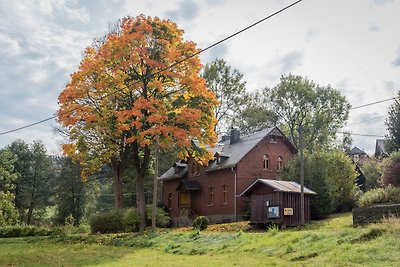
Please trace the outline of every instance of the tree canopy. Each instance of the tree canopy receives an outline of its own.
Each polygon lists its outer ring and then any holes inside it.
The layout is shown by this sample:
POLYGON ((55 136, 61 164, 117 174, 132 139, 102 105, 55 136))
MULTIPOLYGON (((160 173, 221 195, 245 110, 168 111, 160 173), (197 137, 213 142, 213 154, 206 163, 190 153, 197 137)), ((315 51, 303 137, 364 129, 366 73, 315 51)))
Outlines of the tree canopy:
POLYGON ((246 91, 246 83, 242 80, 244 75, 227 64, 225 60, 221 59, 215 59, 213 62, 206 64, 203 70, 202 76, 206 81, 206 86, 214 92, 220 104, 215 108, 215 118, 217 119, 217 123, 215 127, 218 135, 229 132, 230 127, 234 126, 241 114, 244 107, 248 102, 248 95, 246 91))
POLYGON ((400 149, 400 91, 399 91, 394 103, 390 106, 387 119, 386 119, 385 123, 387 127, 388 133, 386 137, 385 147, 388 153, 389 154, 394 151, 399 151, 400 149))
POLYGON ((14 197, 15 199, 14 190, 14 186, 13 182, 18 177, 14 171, 14 165, 17 159, 17 157, 9 151, 3 148, 0 152, 0 227, 15 224, 18 222, 19 215, 17 210, 14 204, 14 197))
POLYGON ((348 118, 350 105, 344 96, 330 86, 321 86, 316 84, 312 81, 300 76, 290 75, 281 77, 280 83, 269 91, 270 99, 273 106, 273 110, 278 114, 279 121, 283 126, 283 130, 297 149, 299 146, 298 132, 299 126, 303 126, 304 140, 305 147, 311 150, 318 146, 327 146, 334 140, 337 132, 345 123, 348 118))
POLYGON ((204 79, 199 76, 201 66, 199 57, 194 55, 198 50, 193 42, 183 40, 183 32, 173 21, 141 16, 127 17, 120 20, 116 29, 90 47, 86 48, 83 58, 77 71, 71 75, 71 80, 59 97, 60 108, 58 114, 59 121, 66 127, 70 134, 69 143, 64 146, 64 152, 72 157, 81 161, 84 169, 90 170, 110 161, 114 157, 118 157, 121 147, 128 148, 130 160, 137 177, 137 203, 141 220, 141 231, 145 226, 145 208, 143 188, 143 180, 147 175, 151 158, 151 153, 158 138, 161 147, 168 148, 172 146, 178 148, 180 157, 186 157, 190 154, 198 160, 205 163, 212 157, 204 150, 195 150, 191 148, 191 139, 197 139, 202 146, 214 144, 216 139, 214 128, 215 124, 214 111, 217 101, 213 92, 206 88, 204 79))

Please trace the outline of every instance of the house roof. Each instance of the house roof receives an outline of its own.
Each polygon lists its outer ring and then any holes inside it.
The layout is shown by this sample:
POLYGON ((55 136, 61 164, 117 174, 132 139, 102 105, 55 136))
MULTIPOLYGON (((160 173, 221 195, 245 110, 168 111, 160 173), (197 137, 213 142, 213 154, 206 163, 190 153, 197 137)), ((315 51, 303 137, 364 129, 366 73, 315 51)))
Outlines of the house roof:
POLYGON ((387 155, 387 153, 385 147, 385 140, 383 139, 377 139, 376 142, 375 153, 375 157, 378 157, 382 155, 387 155))
POLYGON ((350 152, 351 155, 360 154, 366 154, 365 152, 357 147, 354 147, 350 152))
MULTIPOLYGON (((218 143, 215 147, 215 153, 222 157, 219 163, 217 161, 213 161, 207 166, 206 171, 212 171, 229 168, 234 166, 252 149, 265 137, 268 135, 284 136, 282 132, 276 127, 271 127, 247 136, 241 137, 237 143, 231 144, 229 140, 222 142, 218 143)), ((295 149, 293 146, 292 148, 294 151, 295 149)))
POLYGON ((159 177, 159 180, 163 180, 163 181, 176 179, 179 178, 183 178, 184 176, 187 172, 188 171, 187 164, 180 161, 174 163, 174 165, 163 174, 163 175, 159 177))
MULTIPOLYGON (((208 166, 204 167, 206 172, 215 171, 232 167, 236 165, 240 160, 264 138, 269 135, 272 136, 280 136, 286 138, 282 132, 276 127, 270 127, 258 132, 245 136, 240 137, 238 141, 230 145, 230 140, 222 141, 218 143, 213 147, 206 147, 207 150, 217 157, 221 157, 219 161, 215 160, 211 161, 208 166)), ((183 177, 183 176, 187 171, 187 166, 185 166, 185 172, 177 174, 175 169, 176 168, 172 167, 165 173, 160 177, 160 180, 170 180, 183 177)), ((293 151, 296 151, 295 147, 288 140, 288 143, 293 151)), ((196 141, 192 141, 192 145, 199 146, 201 145, 196 141)))
MULTIPOLYGON (((258 179, 239 195, 241 196, 248 196, 257 186, 264 185, 268 186, 274 189, 274 191, 279 192, 297 193, 301 193, 301 185, 293 181, 282 181, 278 180, 262 179, 258 179)), ((315 194, 317 193, 305 187, 304 188, 304 193, 307 194, 315 194)))

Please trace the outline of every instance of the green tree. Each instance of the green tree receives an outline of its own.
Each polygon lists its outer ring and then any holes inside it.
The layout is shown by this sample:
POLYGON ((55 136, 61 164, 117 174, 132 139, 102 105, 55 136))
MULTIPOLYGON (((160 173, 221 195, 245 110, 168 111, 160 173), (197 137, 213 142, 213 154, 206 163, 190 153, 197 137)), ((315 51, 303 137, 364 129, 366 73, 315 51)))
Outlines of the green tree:
POLYGON ((389 154, 394 151, 400 151, 400 91, 399 91, 394 103, 390 106, 387 119, 386 119, 385 123, 387 127, 388 134, 386 136, 385 148, 389 154))
POLYGON ((74 163, 71 158, 59 158, 60 168, 59 173, 56 178, 54 182, 54 196, 56 208, 55 222, 58 224, 64 224, 66 217, 70 214, 73 216, 75 225, 79 225, 84 213, 85 186, 81 178, 81 171, 79 163, 74 163))
MULTIPOLYGON (((305 186, 315 191, 318 194, 311 196, 311 214, 314 219, 319 219, 324 218, 328 215, 336 211, 343 211, 351 209, 355 202, 355 195, 357 191, 355 181, 357 174, 351 161, 342 151, 335 150, 333 151, 317 151, 305 154, 305 186)), ((298 175, 300 166, 299 157, 297 156, 285 166, 280 176, 281 179, 286 180, 298 181, 298 175)))
POLYGON ((379 161, 373 160, 365 160, 367 161, 360 162, 361 166, 361 170, 365 178, 365 190, 367 191, 371 189, 380 187, 382 186, 382 182, 381 177, 382 176, 381 171, 381 164, 379 161))
POLYGON ((240 115, 236 118, 235 123, 241 130, 245 134, 250 134, 262 130, 262 129, 276 125, 278 118, 277 114, 274 112, 272 110, 271 104, 268 98, 267 92, 264 90, 251 93, 247 96, 248 100, 244 104, 240 111, 240 115))
POLYGON ((0 150, 0 227, 11 225, 18 223, 19 214, 14 204, 14 197, 13 191, 14 187, 13 182, 17 177, 17 176, 14 172, 13 166, 16 160, 16 156, 9 151, 4 149, 0 150))
POLYGON ((20 214, 21 221, 27 224, 33 223, 35 219, 40 221, 47 207, 51 205, 49 201, 51 193, 50 180, 53 178, 54 174, 52 167, 52 163, 42 142, 43 141, 34 141, 31 146, 20 140, 12 142, 8 147, 9 150, 16 155, 18 159, 15 163, 15 170, 18 176, 18 177, 15 181, 15 189, 16 195, 15 202, 20 214))
POLYGON ((350 105, 344 96, 330 86, 320 86, 309 80, 300 76, 290 75, 288 76, 282 76, 279 84, 269 91, 270 100, 274 110, 277 114, 279 118, 279 122, 283 124, 283 130, 296 148, 299 148, 299 127, 302 126, 303 130, 305 147, 311 151, 318 147, 328 147, 335 139, 337 131, 344 125, 348 117, 350 105))
POLYGON ((388 156, 390 157, 385 158, 382 163, 382 183, 386 186, 390 185, 390 184, 396 187, 400 187, 400 151, 396 151, 398 152, 393 152, 388 156))
POLYGON ((235 123, 240 116, 244 106, 248 103, 248 95, 246 92, 246 83, 242 80, 244 75, 236 69, 232 69, 223 59, 215 59, 213 62, 206 64, 203 70, 202 76, 206 81, 206 86, 214 92, 220 104, 215 108, 215 117, 218 121, 215 125, 215 129, 218 135, 228 132, 231 126, 236 126, 235 123))

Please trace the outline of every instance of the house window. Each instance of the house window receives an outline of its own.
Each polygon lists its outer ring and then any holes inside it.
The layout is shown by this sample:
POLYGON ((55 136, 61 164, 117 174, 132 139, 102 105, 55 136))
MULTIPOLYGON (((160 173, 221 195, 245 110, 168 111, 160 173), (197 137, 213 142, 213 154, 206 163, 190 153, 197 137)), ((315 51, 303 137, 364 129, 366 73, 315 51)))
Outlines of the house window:
POLYGON ((228 204, 228 187, 227 185, 223 185, 223 204, 228 204))
POLYGON ((191 172, 192 176, 195 176, 200 174, 200 164, 198 164, 194 162, 192 164, 191 172))
POLYGON ((263 160, 263 166, 264 170, 268 170, 270 169, 269 162, 269 157, 266 153, 266 155, 264 155, 263 160))
POLYGON ((169 193, 168 196, 167 208, 170 209, 172 208, 172 193, 169 193))
POLYGON ((281 156, 278 156, 277 163, 277 170, 280 171, 282 169, 283 165, 283 161, 281 156))
POLYGON ((209 206, 215 205, 214 204, 214 195, 215 191, 214 193, 214 189, 215 188, 211 187, 209 189, 209 206))

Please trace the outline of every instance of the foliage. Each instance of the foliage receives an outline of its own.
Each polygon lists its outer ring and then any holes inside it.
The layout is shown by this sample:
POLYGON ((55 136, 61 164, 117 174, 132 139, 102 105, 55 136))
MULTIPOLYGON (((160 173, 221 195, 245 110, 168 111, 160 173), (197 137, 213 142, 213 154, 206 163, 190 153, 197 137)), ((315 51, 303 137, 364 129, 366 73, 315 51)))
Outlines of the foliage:
POLYGON ((14 226, 0 227, 0 238, 20 237, 37 236, 42 236, 59 235, 63 233, 63 229, 55 227, 51 228, 45 227, 32 226, 22 225, 18 225, 14 226))
POLYGON ((390 107, 388 112, 388 116, 384 124, 388 127, 387 128, 388 133, 385 138, 385 148, 388 154, 395 151, 400 151, 400 91, 399 89, 398 95, 394 102, 390 107))
POLYGON ((54 192, 54 202, 56 206, 56 214, 54 220, 56 224, 64 224, 69 215, 74 219, 74 226, 78 226, 82 221, 86 219, 87 214, 94 213, 95 207, 88 208, 91 205, 95 205, 98 194, 96 183, 93 181, 89 181, 83 182, 80 175, 81 171, 80 164, 68 157, 63 158, 59 158, 57 162, 59 165, 59 173, 55 177, 53 182, 54 192))
POLYGON ((357 203, 359 207, 364 207, 371 206, 375 204, 394 203, 400 203, 400 188, 397 188, 391 185, 388 186, 383 188, 375 188, 368 191, 361 196, 357 203))
POLYGON ((241 130, 244 134, 250 134, 264 129, 273 126, 277 124, 278 118, 276 113, 271 110, 273 110, 270 102, 268 96, 265 91, 258 91, 248 94, 248 100, 241 110, 240 116, 237 118, 236 123, 241 130))
MULTIPOLYGON (((317 151, 313 153, 305 153, 305 186, 318 193, 311 196, 311 218, 318 219, 324 218, 328 215, 336 211, 346 211, 351 209, 354 205, 357 192, 355 181, 357 174, 354 166, 351 160, 341 151, 336 150, 332 151, 317 151)), ((280 177, 283 180, 290 180, 299 182, 298 177, 300 165, 298 156, 284 167, 280 177)))
POLYGON ((236 69, 232 69, 231 66, 227 65, 226 61, 222 59, 216 59, 212 62, 206 64, 203 70, 202 76, 206 81, 206 86, 214 92, 220 104, 215 108, 215 117, 217 121, 215 128, 218 135, 229 132, 230 127, 238 125, 233 125, 236 120, 241 115, 241 111, 247 103, 246 83, 242 81, 243 75, 236 69))
POLYGON ((400 187, 400 151, 396 152, 394 152, 389 155, 389 157, 385 158, 382 163, 382 183, 385 185, 390 185, 390 184, 397 187, 400 187))
POLYGON ((18 177, 14 182, 15 186, 15 204, 19 211, 21 222, 28 224, 35 222, 40 222, 45 212, 46 207, 51 205, 50 200, 51 192, 50 181, 54 176, 51 159, 47 156, 47 152, 42 142, 43 141, 35 141, 30 145, 26 144, 24 141, 18 140, 10 144, 7 149, 17 156, 18 160, 14 163, 14 171, 17 173, 18 177))
POLYGON ((382 186, 381 175, 381 164, 379 161, 373 160, 365 160, 367 161, 360 162, 361 166, 361 170, 365 178, 365 190, 367 191, 374 188, 380 187, 382 186))
POLYGON ((330 86, 320 86, 309 80, 300 76, 289 75, 281 77, 280 83, 270 90, 267 89, 274 110, 277 114, 280 121, 283 125, 283 129, 285 133, 297 149, 299 146, 298 132, 299 126, 303 127, 305 147, 311 151, 318 147, 325 147, 330 145, 334 139, 338 130, 346 123, 348 116, 350 105, 344 96, 341 95, 339 91, 334 89, 330 86))
POLYGON ((162 148, 177 147, 180 157, 188 157, 190 153, 196 160, 206 163, 213 156, 204 149, 196 150, 191 148, 190 138, 197 139, 202 146, 215 143, 216 137, 214 131, 214 111, 217 101, 214 94, 206 88, 204 79, 199 76, 201 66, 199 56, 193 56, 198 50, 193 42, 183 40, 183 31, 172 21, 142 16, 122 18, 114 31, 107 34, 104 38, 85 50, 85 54, 77 72, 73 73, 70 81, 59 97, 60 108, 58 114, 58 119, 69 132, 70 143, 63 146, 65 153, 81 161, 83 165, 83 173, 87 174, 114 160, 119 161, 123 160, 120 154, 128 154, 136 176, 137 203, 141 220, 140 231, 145 229, 144 179, 148 176, 153 148, 158 138, 162 148), (189 60, 181 61, 190 56, 189 60))
MULTIPOLYGON (((90 219, 89 223, 90 223, 92 233, 106 233, 131 232, 135 232, 140 230, 140 224, 139 213, 137 208, 131 208, 127 209, 117 209, 93 215, 90 219)), ((169 225, 170 219, 164 210, 160 208, 157 208, 156 221, 156 227, 165 227, 169 225)), ((147 206, 146 211, 146 215, 147 223, 151 223, 151 213, 152 211, 151 206, 147 206)))
POLYGON ((204 230, 208 227, 209 223, 209 221, 207 217, 205 216, 197 216, 193 221, 193 228, 196 229, 200 230, 204 230))
POLYGON ((14 187, 13 182, 17 177, 15 173, 13 173, 13 166, 15 163, 16 159, 15 155, 14 155, 7 150, 2 149, 0 152, 0 227, 8 225, 13 225, 19 222, 18 221, 19 214, 14 204, 15 194, 14 196, 13 192, 14 187))
POLYGON ((123 210, 119 209, 115 209, 106 212, 95 214, 90 217, 89 222, 92 234, 93 233, 110 233, 123 232, 126 228, 123 222, 124 214, 123 210))

